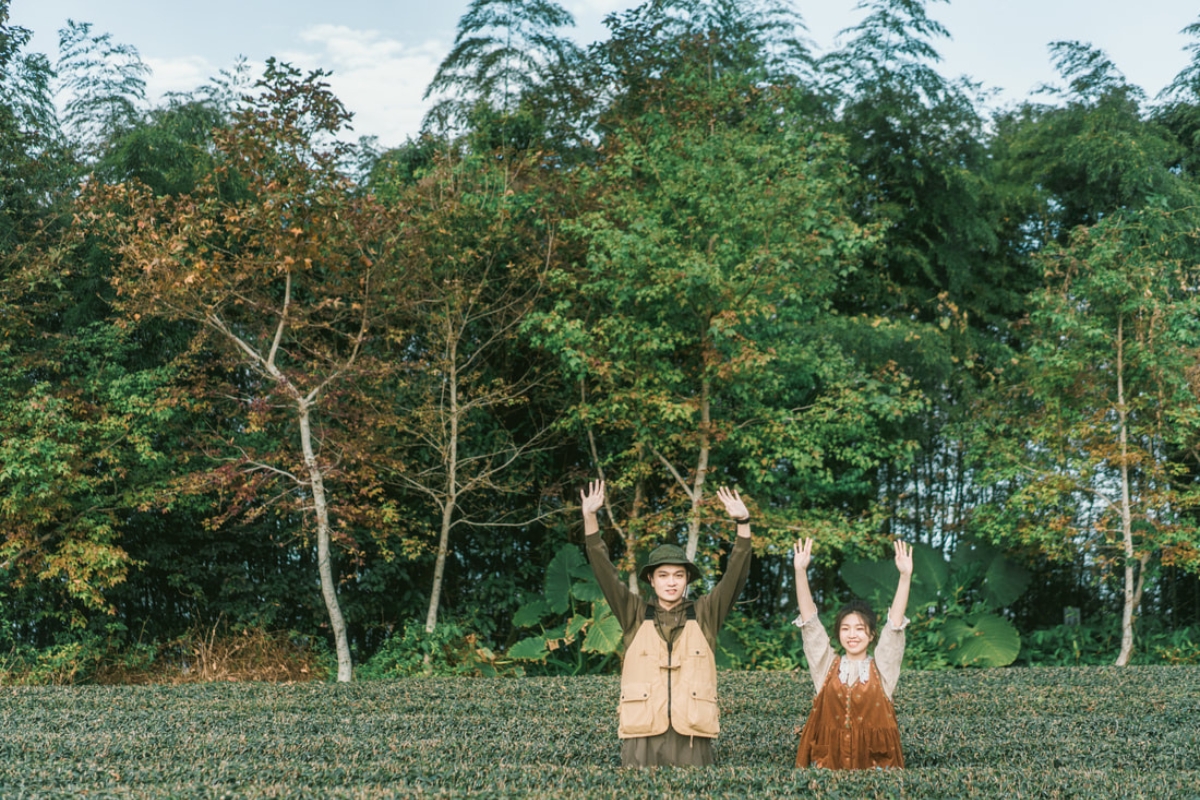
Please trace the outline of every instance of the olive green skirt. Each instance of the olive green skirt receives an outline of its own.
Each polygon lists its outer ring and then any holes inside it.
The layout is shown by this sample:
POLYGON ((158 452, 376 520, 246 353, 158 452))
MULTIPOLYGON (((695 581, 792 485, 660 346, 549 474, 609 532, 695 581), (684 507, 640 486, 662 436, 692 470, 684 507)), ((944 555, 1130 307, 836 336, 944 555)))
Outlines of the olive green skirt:
POLYGON ((657 736, 630 738, 621 740, 622 766, 627 767, 669 766, 712 766, 715 762, 713 738, 694 736, 683 736, 672 728, 657 736))

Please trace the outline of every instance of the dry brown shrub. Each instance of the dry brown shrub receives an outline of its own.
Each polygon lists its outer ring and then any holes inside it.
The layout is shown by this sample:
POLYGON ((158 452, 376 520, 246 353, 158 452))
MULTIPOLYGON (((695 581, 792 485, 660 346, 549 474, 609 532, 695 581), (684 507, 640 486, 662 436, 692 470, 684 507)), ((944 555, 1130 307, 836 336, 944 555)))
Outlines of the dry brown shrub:
POLYGON ((325 679, 329 670, 327 662, 306 637, 254 628, 231 629, 219 621, 208 629, 197 628, 159 648, 157 654, 145 663, 109 662, 97 669, 92 681, 101 684, 175 684, 223 681, 302 682, 325 679))

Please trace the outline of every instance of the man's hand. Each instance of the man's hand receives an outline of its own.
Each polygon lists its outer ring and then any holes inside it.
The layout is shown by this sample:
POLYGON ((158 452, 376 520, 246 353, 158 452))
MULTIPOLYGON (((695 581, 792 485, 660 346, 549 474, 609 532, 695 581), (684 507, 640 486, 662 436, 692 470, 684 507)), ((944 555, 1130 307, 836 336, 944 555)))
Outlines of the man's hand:
POLYGON ((745 504, 736 490, 730 490, 726 487, 720 487, 718 490, 718 497, 724 505, 727 512, 732 519, 743 519, 749 517, 749 513, 745 504))
POLYGON ((594 518, 601 507, 603 507, 605 487, 604 481, 591 481, 587 490, 581 490, 581 509, 584 519, 594 518))

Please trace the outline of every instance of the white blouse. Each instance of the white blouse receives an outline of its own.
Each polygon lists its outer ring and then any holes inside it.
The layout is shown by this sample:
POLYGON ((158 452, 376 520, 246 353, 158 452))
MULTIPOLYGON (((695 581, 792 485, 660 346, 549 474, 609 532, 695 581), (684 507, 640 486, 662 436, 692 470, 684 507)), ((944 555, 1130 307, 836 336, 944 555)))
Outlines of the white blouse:
MULTIPOLYGON (((886 696, 891 699, 898 681, 905 648, 905 629, 909 621, 906 616, 899 626, 894 625, 889 618, 880 630, 874 656, 886 696)), ((829 635, 815 614, 808 620, 802 620, 799 615, 792 623, 801 629, 804 650, 815 689, 815 693, 819 694, 836 654, 831 646, 829 635)), ((871 657, 857 662, 842 658, 840 664, 839 677, 847 686, 856 681, 865 683, 869 680, 871 657)))

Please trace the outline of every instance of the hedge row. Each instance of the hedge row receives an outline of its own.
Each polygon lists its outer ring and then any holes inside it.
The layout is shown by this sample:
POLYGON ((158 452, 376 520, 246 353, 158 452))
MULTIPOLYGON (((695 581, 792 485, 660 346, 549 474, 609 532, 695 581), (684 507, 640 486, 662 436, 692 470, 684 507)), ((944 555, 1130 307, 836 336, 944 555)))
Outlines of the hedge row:
POLYGON ((719 767, 699 770, 621 770, 615 733, 616 678, 424 679, 339 685, 210 684, 182 686, 0 688, 0 797, 378 797, 561 796, 772 797, 802 795, 821 798, 1098 797, 1200 798, 1200 667, 1038 669, 904 673, 896 702, 909 769, 901 772, 841 773, 791 769, 796 739, 793 730, 810 706, 811 686, 804 675, 777 673, 721 673, 723 732, 718 748, 719 767))

